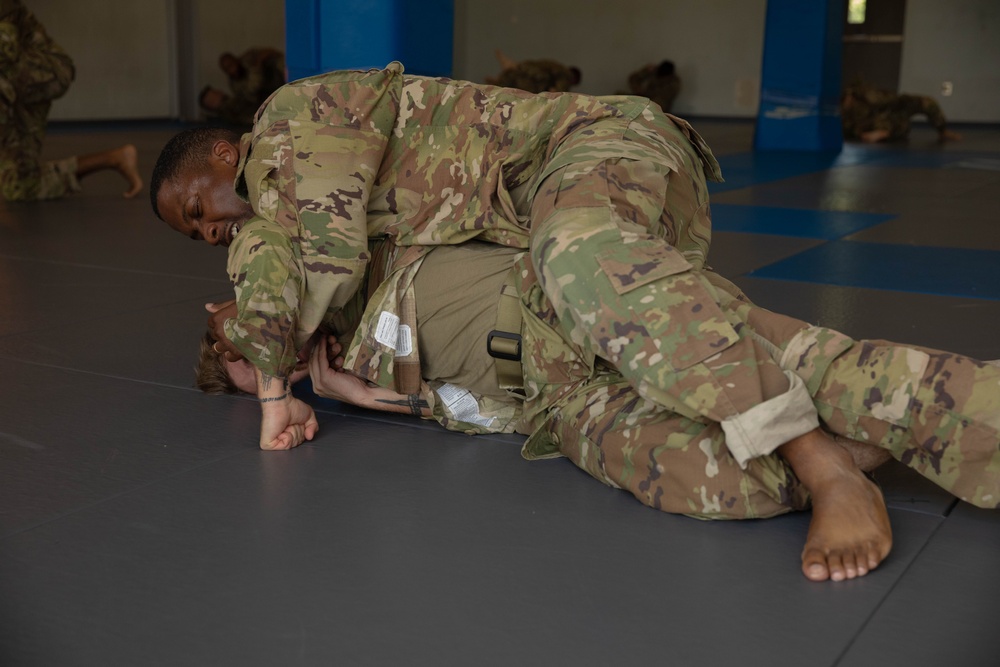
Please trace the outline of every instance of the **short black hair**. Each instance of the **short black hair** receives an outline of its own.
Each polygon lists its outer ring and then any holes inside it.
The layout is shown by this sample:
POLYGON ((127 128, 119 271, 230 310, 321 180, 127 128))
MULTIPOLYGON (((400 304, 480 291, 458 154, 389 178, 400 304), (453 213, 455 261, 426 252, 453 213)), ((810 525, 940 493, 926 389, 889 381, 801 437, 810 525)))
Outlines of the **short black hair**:
POLYGON ((675 66, 673 62, 669 60, 664 60, 658 65, 657 72, 657 76, 662 77, 672 76, 675 71, 675 66))
POLYGON ((240 144, 241 134, 231 128, 212 126, 188 128, 171 138, 161 152, 154 167, 150 180, 150 197, 153 210, 157 217, 162 219, 158 206, 158 194, 163 184, 179 175, 182 171, 201 168, 206 165, 211 147, 219 140, 225 140, 237 146, 240 144))

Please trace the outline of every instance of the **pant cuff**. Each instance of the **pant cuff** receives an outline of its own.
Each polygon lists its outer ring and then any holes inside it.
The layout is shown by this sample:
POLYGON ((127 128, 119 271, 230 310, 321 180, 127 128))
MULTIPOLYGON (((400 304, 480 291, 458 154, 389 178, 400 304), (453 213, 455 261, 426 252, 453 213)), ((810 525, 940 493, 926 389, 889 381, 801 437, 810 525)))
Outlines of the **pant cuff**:
POLYGON ((797 375, 786 370, 785 374, 789 381, 789 389, 784 393, 774 397, 734 417, 720 422, 725 435, 727 448, 743 469, 750 459, 770 454, 781 445, 818 427, 819 423, 817 412, 803 380, 797 375))

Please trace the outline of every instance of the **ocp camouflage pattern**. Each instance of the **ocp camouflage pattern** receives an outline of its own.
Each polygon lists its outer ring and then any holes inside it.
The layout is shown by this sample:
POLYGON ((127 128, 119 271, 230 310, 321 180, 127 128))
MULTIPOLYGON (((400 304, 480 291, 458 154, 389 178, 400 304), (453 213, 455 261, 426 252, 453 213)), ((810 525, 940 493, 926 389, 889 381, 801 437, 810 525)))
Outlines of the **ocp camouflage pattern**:
POLYGON ((357 292, 366 274, 368 237, 387 235, 398 247, 396 269, 419 261, 430 247, 476 239, 530 250, 515 266, 523 306, 525 395, 520 430, 531 434, 523 450, 528 458, 566 455, 601 481, 627 490, 652 507, 708 518, 760 517, 808 506, 808 495, 774 448, 790 439, 781 410, 809 408, 800 434, 820 423, 835 433, 888 448, 899 459, 974 503, 992 507, 998 502, 1000 369, 952 355, 923 358, 916 348, 875 346, 759 308, 705 264, 712 234, 706 181, 721 175, 709 148, 686 122, 663 113, 642 98, 536 94, 449 80, 405 76, 396 64, 382 71, 335 73, 286 85, 262 108, 253 132, 244 138, 238 186, 259 216, 241 231, 230 250, 229 271, 237 287, 239 318, 231 332, 234 342, 266 373, 283 376, 292 367, 296 347, 357 292), (736 457, 735 436, 763 440, 759 455, 736 457), (757 424, 743 420, 773 404, 777 413, 757 424))
POLYGON ((17 0, 0 0, 0 135, 0 194, 9 201, 28 201, 57 198, 80 189, 76 176, 76 158, 45 162, 40 159, 47 118, 52 101, 65 93, 74 78, 75 70, 71 59, 49 36, 31 12, 17 0))
POLYGON ((862 84, 854 84, 845 89, 845 102, 841 106, 841 114, 844 137, 851 139, 861 139, 864 133, 879 130, 888 132, 887 140, 898 140, 907 137, 911 127, 911 119, 914 115, 923 114, 934 129, 941 133, 946 128, 946 121, 938 103, 931 97, 919 95, 902 94, 881 90, 862 84))

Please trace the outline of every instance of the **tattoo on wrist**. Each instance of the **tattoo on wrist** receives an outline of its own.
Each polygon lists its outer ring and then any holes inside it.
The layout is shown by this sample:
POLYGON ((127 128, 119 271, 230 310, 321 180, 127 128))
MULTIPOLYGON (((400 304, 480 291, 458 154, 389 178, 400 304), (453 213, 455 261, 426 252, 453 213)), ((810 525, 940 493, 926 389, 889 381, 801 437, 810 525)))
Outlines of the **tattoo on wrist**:
POLYGON ((260 398, 257 400, 261 403, 267 403, 280 401, 290 397, 290 392, 286 391, 286 393, 280 396, 260 398))
POLYGON ((420 394, 410 394, 404 399, 397 400, 389 399, 376 399, 376 402, 389 405, 404 406, 408 407, 413 415, 422 416, 422 410, 429 407, 428 403, 420 398, 420 394))

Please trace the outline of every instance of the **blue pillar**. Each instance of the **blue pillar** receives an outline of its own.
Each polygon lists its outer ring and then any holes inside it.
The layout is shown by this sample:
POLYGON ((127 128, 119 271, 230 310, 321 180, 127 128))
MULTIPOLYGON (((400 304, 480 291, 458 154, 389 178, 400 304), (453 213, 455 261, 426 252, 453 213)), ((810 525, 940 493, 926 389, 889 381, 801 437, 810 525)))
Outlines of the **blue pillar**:
POLYGON ((839 107, 841 84, 841 49, 844 15, 844 0, 768 0, 767 5, 760 106, 757 121, 754 146, 760 150, 840 151, 843 143, 839 107))
POLYGON ((290 80, 334 70, 380 68, 394 60, 402 61, 408 73, 432 76, 450 76, 452 68, 453 24, 453 0, 289 0, 285 0, 286 28, 286 59, 290 80))

